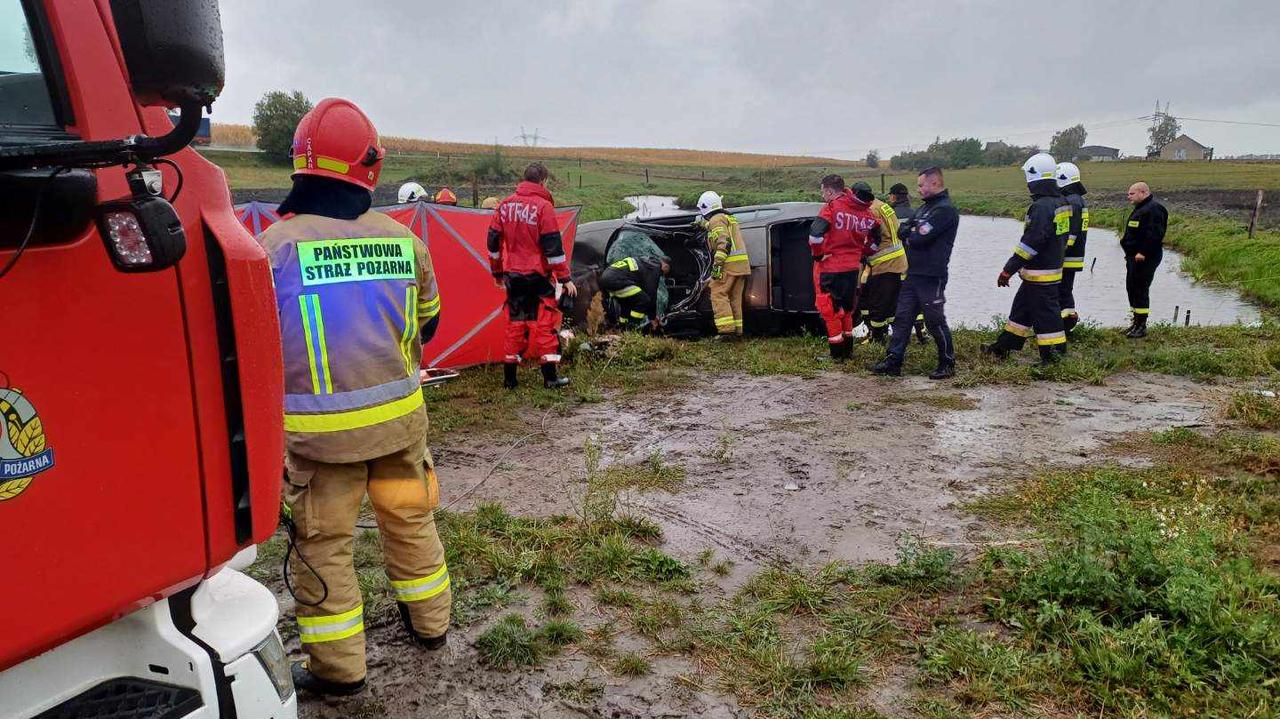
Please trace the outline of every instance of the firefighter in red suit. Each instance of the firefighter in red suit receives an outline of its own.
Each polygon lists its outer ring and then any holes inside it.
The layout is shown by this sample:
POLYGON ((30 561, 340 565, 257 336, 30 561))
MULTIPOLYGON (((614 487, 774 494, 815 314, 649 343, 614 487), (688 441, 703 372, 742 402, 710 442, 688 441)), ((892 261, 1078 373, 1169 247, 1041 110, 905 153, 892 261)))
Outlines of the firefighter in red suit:
POLYGON ((863 255, 877 248, 880 237, 880 221, 872 211, 869 200, 858 197, 846 187, 842 176, 826 175, 821 182, 821 192, 826 203, 810 227, 809 245, 814 257, 815 304, 826 326, 831 359, 843 362, 851 357, 853 344, 853 329, 856 317, 859 274, 863 255))
POLYGON ((569 269, 552 197, 545 186, 549 173, 543 164, 535 162, 527 167, 516 192, 499 203, 490 225, 487 241, 492 274, 507 293, 509 320, 504 346, 504 387, 517 387, 517 368, 524 358, 536 356, 540 363, 545 387, 554 389, 569 385, 569 379, 558 376, 557 369, 560 358, 558 333, 562 322, 562 314, 557 303, 557 285, 562 285, 566 296, 576 297, 577 289, 570 279, 569 269))

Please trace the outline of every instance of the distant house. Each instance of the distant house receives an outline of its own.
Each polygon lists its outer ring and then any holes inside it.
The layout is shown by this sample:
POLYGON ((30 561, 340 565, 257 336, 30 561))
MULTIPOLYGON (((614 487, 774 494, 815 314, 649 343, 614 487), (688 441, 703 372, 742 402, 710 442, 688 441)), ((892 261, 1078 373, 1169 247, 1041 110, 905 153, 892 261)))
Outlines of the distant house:
POLYGON ((1092 145, 1081 147, 1078 153, 1078 158, 1090 161, 1113 161, 1119 159, 1120 149, 1103 146, 1092 145))
POLYGON ((1181 134, 1160 151, 1159 157, 1163 160, 1209 160, 1213 158, 1213 148, 1203 145, 1185 134, 1181 134))

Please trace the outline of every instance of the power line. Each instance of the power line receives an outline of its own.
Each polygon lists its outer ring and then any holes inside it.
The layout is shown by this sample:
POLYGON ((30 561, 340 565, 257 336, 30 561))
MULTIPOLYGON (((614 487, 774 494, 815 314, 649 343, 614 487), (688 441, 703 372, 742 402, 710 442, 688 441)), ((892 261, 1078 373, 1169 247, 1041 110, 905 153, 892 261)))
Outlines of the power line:
POLYGON ((1197 122, 1203 122, 1252 126, 1280 128, 1280 123, 1270 123, 1247 121, 1224 120, 1216 119, 1195 118, 1182 116, 1171 116, 1178 120, 1197 122))

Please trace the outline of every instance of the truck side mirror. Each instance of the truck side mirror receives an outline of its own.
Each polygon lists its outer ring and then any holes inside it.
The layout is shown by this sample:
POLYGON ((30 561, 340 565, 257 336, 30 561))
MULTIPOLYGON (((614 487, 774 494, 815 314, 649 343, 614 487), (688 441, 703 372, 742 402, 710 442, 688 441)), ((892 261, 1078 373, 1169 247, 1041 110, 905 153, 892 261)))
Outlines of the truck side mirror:
POLYGON ((209 105, 220 94, 225 82, 224 51, 218 4, 216 0, 111 0, 110 4, 134 94, 141 104, 175 106, 187 104, 209 105))

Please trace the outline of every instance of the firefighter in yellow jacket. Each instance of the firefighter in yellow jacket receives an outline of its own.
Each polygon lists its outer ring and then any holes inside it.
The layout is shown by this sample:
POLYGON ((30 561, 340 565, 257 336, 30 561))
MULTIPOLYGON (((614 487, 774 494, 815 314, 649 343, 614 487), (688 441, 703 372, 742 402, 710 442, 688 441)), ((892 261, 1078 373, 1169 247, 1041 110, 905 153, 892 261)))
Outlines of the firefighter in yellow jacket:
POLYGON ((377 520, 390 584, 406 629, 414 641, 429 650, 445 647, 450 615, 450 579, 432 510, 438 505, 438 487, 426 441, 427 419, 419 381, 422 346, 438 326, 440 300, 430 258, 422 241, 400 223, 369 209, 384 154, 373 125, 355 105, 345 100, 325 99, 302 119, 294 136, 294 185, 278 212, 293 216, 270 227, 261 239, 271 259, 276 287, 285 366, 286 506, 297 548, 290 565, 301 643, 308 660, 293 665, 295 686, 320 694, 351 694, 365 684, 364 608, 353 564, 354 532, 363 497, 368 494, 377 520))
POLYGON ((870 202, 872 213, 879 219, 887 232, 882 232, 880 243, 864 261, 861 307, 861 317, 870 331, 869 340, 885 344, 894 319, 900 287, 908 267, 905 250, 898 235, 898 219, 893 206, 876 199, 869 183, 859 181, 853 184, 851 188, 860 199, 870 202))
POLYGON ((744 333, 743 307, 747 280, 751 272, 750 259, 736 219, 724 210, 722 197, 713 191, 706 191, 699 197, 698 210, 706 225, 708 241, 712 255, 712 272, 709 286, 717 338, 740 337, 744 333))

